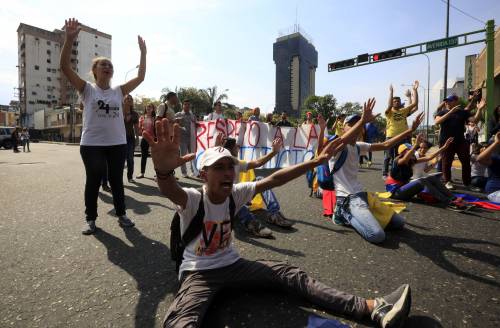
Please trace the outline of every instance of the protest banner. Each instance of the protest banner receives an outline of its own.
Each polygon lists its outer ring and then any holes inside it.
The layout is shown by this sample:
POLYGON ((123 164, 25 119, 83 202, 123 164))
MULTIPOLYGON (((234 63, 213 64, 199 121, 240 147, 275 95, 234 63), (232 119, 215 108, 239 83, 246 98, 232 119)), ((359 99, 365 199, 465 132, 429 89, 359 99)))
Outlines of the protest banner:
POLYGON ((283 147, 280 152, 270 161, 263 168, 278 168, 290 166, 311 159, 314 155, 317 146, 320 129, 318 125, 302 125, 299 127, 276 127, 269 124, 255 121, 249 122, 242 122, 234 120, 230 120, 218 119, 219 120, 197 122, 194 144, 196 152, 195 165, 199 170, 197 163, 199 158, 206 149, 215 146, 215 142, 216 138, 219 133, 236 139, 240 148, 239 159, 247 161, 254 160, 263 156, 270 152, 273 140, 278 137, 283 138, 283 147))

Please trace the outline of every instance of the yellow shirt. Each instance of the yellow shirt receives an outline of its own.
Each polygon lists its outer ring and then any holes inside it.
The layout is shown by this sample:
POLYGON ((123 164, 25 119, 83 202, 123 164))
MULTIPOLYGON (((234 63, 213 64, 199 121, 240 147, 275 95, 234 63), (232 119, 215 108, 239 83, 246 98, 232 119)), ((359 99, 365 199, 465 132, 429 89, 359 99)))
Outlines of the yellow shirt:
POLYGON ((388 138, 396 136, 408 129, 407 118, 411 110, 407 107, 398 110, 391 109, 386 115, 387 120, 386 137, 388 138))
POLYGON ((339 122, 335 128, 335 135, 340 136, 338 137, 342 136, 344 131, 343 130, 343 123, 339 122))

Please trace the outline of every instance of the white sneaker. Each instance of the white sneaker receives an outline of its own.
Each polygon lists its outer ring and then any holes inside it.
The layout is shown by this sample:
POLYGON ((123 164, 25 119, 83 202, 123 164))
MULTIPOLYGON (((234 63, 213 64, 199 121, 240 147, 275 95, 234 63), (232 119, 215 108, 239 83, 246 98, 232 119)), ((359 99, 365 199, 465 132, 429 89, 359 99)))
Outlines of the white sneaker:
POLYGON ((454 188, 453 184, 449 181, 445 184, 445 187, 450 190, 453 190, 454 188))

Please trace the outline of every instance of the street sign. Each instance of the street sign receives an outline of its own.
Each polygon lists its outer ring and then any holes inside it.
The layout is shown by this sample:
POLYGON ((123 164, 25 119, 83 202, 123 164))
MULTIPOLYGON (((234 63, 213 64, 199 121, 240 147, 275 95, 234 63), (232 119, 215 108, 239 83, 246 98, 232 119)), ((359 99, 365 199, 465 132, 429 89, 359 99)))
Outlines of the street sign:
POLYGON ((426 51, 432 51, 439 50, 451 47, 457 46, 459 41, 457 37, 448 37, 450 38, 446 38, 438 40, 431 41, 426 43, 426 51))

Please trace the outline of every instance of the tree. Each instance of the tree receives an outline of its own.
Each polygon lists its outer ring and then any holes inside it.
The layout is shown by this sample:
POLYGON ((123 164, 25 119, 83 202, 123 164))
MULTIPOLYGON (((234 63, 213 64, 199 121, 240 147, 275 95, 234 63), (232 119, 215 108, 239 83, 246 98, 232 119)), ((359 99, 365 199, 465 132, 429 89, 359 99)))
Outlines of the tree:
POLYGON ((304 120, 307 112, 311 112, 315 118, 319 112, 323 117, 328 118, 334 115, 336 115, 337 111, 337 100, 332 94, 328 94, 324 96, 319 96, 313 95, 306 98, 302 107, 301 116, 304 120))
MULTIPOLYGON (((228 95, 224 92, 229 90, 227 89, 222 92, 224 93, 219 94, 218 92, 218 88, 217 86, 213 86, 205 89, 200 89, 200 90, 208 99, 212 107, 218 101, 222 102, 224 100, 228 99, 228 95)), ((208 115, 209 111, 207 111, 208 115)))
POLYGON ((144 96, 145 95, 137 95, 134 99, 134 109, 139 113, 140 113, 144 112, 145 106, 150 103, 154 104, 156 108, 161 102, 158 99, 144 96))
POLYGON ((339 107, 339 114, 342 114, 349 115, 357 113, 357 114, 361 114, 362 112, 363 107, 357 102, 346 102, 339 107))

